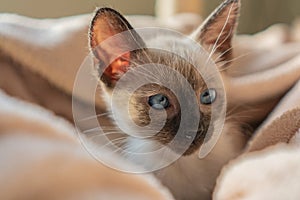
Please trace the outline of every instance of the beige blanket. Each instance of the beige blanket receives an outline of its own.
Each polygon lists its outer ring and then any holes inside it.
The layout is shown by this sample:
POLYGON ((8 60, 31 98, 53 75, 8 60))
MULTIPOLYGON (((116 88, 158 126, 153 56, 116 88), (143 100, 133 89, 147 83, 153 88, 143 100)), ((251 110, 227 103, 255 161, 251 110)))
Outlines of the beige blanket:
POLYGON ((232 161, 226 166, 223 169, 214 192, 214 199, 222 200, 263 199, 281 200, 284 199, 299 199, 300 195, 299 187, 300 169, 300 75, 300 46, 299 42, 300 28, 300 24, 298 20, 291 29, 283 25, 277 25, 272 27, 266 31, 253 36, 246 36, 238 38, 244 45, 240 52, 255 52, 245 62, 239 61, 235 63, 236 70, 231 72, 234 76, 230 81, 235 84, 228 86, 232 96, 232 104, 247 104, 252 107, 260 109, 256 112, 248 112, 245 121, 252 122, 263 120, 262 124, 253 131, 253 136, 246 148, 244 154, 232 161), (233 95, 237 90, 239 94, 233 95))
MULTIPOLYGON (((53 200, 84 200, 115 199, 113 200, 126 199, 147 200, 158 199, 163 200, 172 198, 168 191, 150 175, 137 175, 122 173, 103 165, 92 158, 80 145, 75 136, 76 133, 74 127, 63 119, 58 117, 46 110, 31 104, 9 97, 0 90, 0 170, 0 199, 12 200, 17 199, 30 200, 34 199, 53 200)), ((117 162, 121 159, 115 158, 110 158, 113 162, 117 162)))
MULTIPOLYGON (((240 122, 251 125, 253 137, 246 148, 245 153, 225 167, 218 181, 214 196, 215 199, 286 199, 300 196, 298 189, 300 174, 299 142, 300 116, 300 83, 296 83, 300 80, 300 23, 296 21, 292 28, 284 25, 276 25, 265 31, 252 36, 238 36, 235 41, 235 58, 232 66, 226 70, 225 83, 229 105, 229 112, 239 114, 240 122), (287 171, 294 171, 291 175, 287 177, 287 171)), ((87 26, 89 22, 90 16, 86 15, 57 19, 37 20, 9 14, 0 14, 0 86, 7 94, 42 106, 67 119, 72 121, 71 97, 74 80, 78 68, 88 52, 87 43, 87 26)), ((24 178, 23 174, 13 173, 18 170, 14 168, 6 169, 16 178, 16 183, 29 177, 38 177, 43 169, 44 162, 52 162, 51 154, 41 154, 44 159, 32 162, 19 155, 24 152, 27 158, 36 159, 35 152, 52 138, 51 134, 63 132, 72 133, 72 126, 63 121, 61 126, 56 122, 61 120, 49 114, 39 119, 40 108, 26 109, 29 105, 7 97, 1 93, 0 108, 10 107, 9 113, 16 119, 34 121, 25 125, 17 120, 6 120, 6 113, 2 114, 1 123, 1 142, 11 142, 15 139, 20 142, 5 146, 1 150, 1 160, 11 159, 11 166, 19 166, 23 169, 37 167, 36 171, 24 178), (24 147, 19 153, 11 154, 5 153, 13 151, 18 148, 18 144, 33 139, 35 145, 32 149, 24 147), (53 127, 50 132, 43 129, 34 132, 47 133, 47 137, 30 133, 41 123, 53 127), (11 134, 2 134, 2 127, 7 127, 4 132, 14 132, 17 134, 7 137, 11 134), (25 136, 16 136, 23 132, 29 133, 25 136)), ((118 181, 118 176, 130 176, 110 171, 101 173, 101 166, 96 165, 82 152, 83 158, 78 160, 77 154, 72 156, 79 166, 80 171, 99 170, 99 178, 104 175, 118 181), (92 164, 82 164, 86 160, 92 164)), ((56 182, 48 175, 45 180, 49 180, 41 191, 40 196, 48 188, 55 190, 68 192, 82 187, 97 188, 90 193, 86 190, 78 191, 87 194, 94 194, 101 185, 93 185, 94 179, 82 183, 73 181, 70 188, 58 188, 52 187, 56 182)), ((132 17, 131 21, 137 26, 149 25, 166 27, 166 24, 161 24, 151 17, 132 17)), ((141 186, 154 195, 159 195, 163 198, 168 199, 164 191, 158 189, 157 184, 150 186, 145 177, 141 186)), ((191 18, 199 20, 194 24, 184 25, 188 18, 186 16, 173 27, 179 31, 187 32, 201 20, 191 14, 191 18)), ((61 148, 71 145, 74 150, 81 148, 65 134, 63 137, 56 135, 54 140, 63 143, 61 148)), ((0 181, 0 189, 8 191, 7 195, 22 195, 14 192, 19 190, 18 183, 14 189, 14 183, 10 184, 11 188, 7 189, 8 185, 0 181)), ((69 167, 73 161, 64 162, 71 154, 67 152, 62 154, 62 163, 69 167)), ((31 190, 23 192, 30 197, 37 188, 34 182, 27 182, 33 185, 31 190)), ((84 96, 79 95, 74 97, 81 101, 83 110, 87 102, 84 96)), ((66 178, 80 173, 74 169, 66 174, 66 178)), ((127 191, 135 187, 117 183, 127 191)), ((60 174, 54 165, 51 173, 60 174)), ((0 170, 0 176, 8 174, 4 170, 0 170)), ((97 105, 99 110, 103 110, 101 102, 97 105)), ((54 149, 58 145, 54 142, 50 145, 54 149)), ((53 157, 58 156, 58 152, 54 152, 53 157)), ((135 196, 136 192, 127 192, 135 196)))

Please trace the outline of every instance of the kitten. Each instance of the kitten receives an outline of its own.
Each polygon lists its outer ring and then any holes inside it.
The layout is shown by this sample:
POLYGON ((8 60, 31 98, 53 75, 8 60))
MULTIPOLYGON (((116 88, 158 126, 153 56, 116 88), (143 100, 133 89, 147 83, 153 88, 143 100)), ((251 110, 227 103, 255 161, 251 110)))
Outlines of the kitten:
MULTIPOLYGON (((114 110, 118 117, 118 126, 132 135, 143 135, 143 131, 138 130, 129 123, 129 118, 139 127, 147 128, 149 124, 158 127, 163 127, 156 134, 142 139, 133 139, 129 137, 126 145, 139 146, 139 152, 146 152, 150 149, 155 150, 157 145, 168 145, 174 138, 180 126, 182 115, 188 115, 190 124, 194 123, 193 119, 200 116, 200 118, 194 139, 187 149, 183 150, 185 134, 169 149, 176 154, 180 152, 184 155, 167 167, 157 170, 154 174, 167 186, 177 199, 210 199, 216 179, 223 165, 240 153, 246 141, 246 136, 242 134, 240 126, 234 122, 226 121, 219 139, 216 145, 207 157, 199 159, 197 151, 203 143, 211 121, 211 107, 218 96, 217 90, 208 87, 203 78, 188 61, 183 60, 181 56, 163 51, 155 50, 147 47, 154 43, 178 52, 190 52, 184 39, 161 36, 156 36, 145 41, 121 14, 110 8, 100 8, 92 20, 90 28, 90 45, 98 65, 99 81, 103 91, 103 97, 106 101, 108 110, 114 110), (176 90, 173 91, 159 84, 147 84, 138 88, 128 100, 125 96, 126 91, 117 93, 117 103, 119 107, 112 107, 111 102, 116 88, 124 75, 129 75, 122 82, 123 88, 130 86, 131 82, 137 81, 142 74, 143 79, 148 76, 155 76, 150 79, 162 78, 176 90), (174 92, 184 93, 186 89, 181 84, 168 70, 160 69, 153 75, 155 65, 165 65, 180 73, 189 83, 194 93, 198 98, 196 104, 192 104, 189 98, 184 99, 186 113, 182 113, 178 100, 174 92), (148 66, 149 72, 145 71, 141 74, 135 71, 142 65, 147 63, 150 59, 154 64, 148 66), (120 37, 105 43, 111 36, 115 36, 127 30, 130 37, 120 37), (128 112, 121 111, 121 107, 128 107, 128 112), (125 48, 137 49, 124 53, 125 48), (147 141, 144 145, 143 140, 147 141)), ((240 0, 225 0, 190 37, 201 45, 206 51, 211 52, 211 57, 217 65, 223 66, 232 59, 231 41, 236 27, 240 6, 240 0)), ((140 163, 149 162, 141 158, 140 163)), ((203 59, 200 51, 198 59, 203 59)), ((150 162, 155 162, 155 158, 150 162)), ((215 125, 216 121, 211 123, 215 125)))

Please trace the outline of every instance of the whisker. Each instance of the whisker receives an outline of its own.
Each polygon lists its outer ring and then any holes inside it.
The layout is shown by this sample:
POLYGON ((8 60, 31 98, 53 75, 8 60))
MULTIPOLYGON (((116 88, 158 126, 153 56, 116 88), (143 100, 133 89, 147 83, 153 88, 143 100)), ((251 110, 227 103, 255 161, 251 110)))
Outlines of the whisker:
MULTIPOLYGON (((225 43, 227 39, 231 36, 233 30, 232 26, 228 34, 225 38, 216 48, 217 49, 224 44, 224 41, 225 43)), ((215 63, 218 62, 219 59, 231 50, 234 48, 231 47, 229 48, 224 52, 217 57, 214 61, 215 63)))
MULTIPOLYGON (((148 55, 148 54, 145 49, 145 48, 141 46, 141 44, 137 41, 136 36, 134 36, 132 31, 129 30, 129 33, 136 44, 142 51, 142 52, 147 58, 150 63, 152 63, 152 61, 148 55)), ((127 24, 122 18, 121 20, 125 26, 127 24)))
POLYGON ((108 135, 115 134, 122 134, 122 135, 125 133, 118 131, 113 131, 109 132, 105 132, 104 134, 100 134, 106 136, 108 135))
POLYGON ((111 113, 106 112, 108 113, 104 113, 98 114, 94 116, 87 117, 79 120, 79 122, 85 121, 93 119, 100 117, 106 116, 110 114, 111 113))
POLYGON ((158 78, 155 77, 153 73, 149 71, 147 71, 151 73, 151 75, 144 73, 140 71, 135 71, 135 73, 138 73, 147 77, 151 79, 153 79, 159 82, 160 82, 158 78))
POLYGON ((129 137, 125 136, 127 137, 122 137, 111 140, 109 140, 109 142, 102 146, 101 145, 101 149, 102 149, 108 146, 109 145, 113 145, 118 144, 116 142, 125 140, 129 137))
POLYGON ((242 58, 249 55, 253 53, 254 52, 250 52, 243 54, 239 56, 225 62, 220 66, 218 67, 223 69, 219 70, 221 72, 226 70, 232 66, 229 66, 222 68, 223 66, 227 65, 227 64, 242 58))
POLYGON ((219 41, 222 35, 229 20, 231 12, 232 12, 233 4, 230 8, 230 9, 225 22, 219 35, 218 36, 218 37, 212 48, 212 51, 211 51, 207 60, 205 64, 205 66, 206 66, 208 62, 211 58, 217 49, 218 48, 216 48, 219 41))
POLYGON ((218 66, 219 70, 217 71, 219 72, 213 73, 204 80, 207 81, 208 81, 214 78, 214 76, 221 72, 228 70, 230 67, 234 67, 231 65, 229 65, 225 67, 222 66, 228 65, 227 64, 242 58, 251 54, 252 53, 254 52, 249 52, 244 54, 243 54, 228 61, 223 64, 218 66))
POLYGON ((230 46, 232 47, 229 48, 225 51, 220 54, 217 58, 213 60, 215 64, 216 63, 217 63, 220 58, 233 49, 237 47, 230 46))
POLYGON ((137 151, 139 148, 140 150, 143 145, 151 141, 145 140, 140 140, 138 145, 134 145, 128 144, 125 146, 123 150, 127 152, 128 153, 132 153, 132 151, 137 151))
POLYGON ((97 128, 93 128, 86 130, 82 131, 82 133, 88 133, 96 131, 98 131, 103 130, 99 127, 95 127, 97 128))
MULTIPOLYGON (((145 76, 151 79, 156 79, 154 80, 160 81, 156 78, 155 74, 154 74, 150 71, 146 71, 151 74, 150 75, 142 72, 140 71, 135 71, 135 73, 140 73, 140 74, 145 76), (153 76, 150 76, 151 75, 153 76)), ((132 61, 126 58, 123 59, 129 62, 133 62, 132 63, 138 66, 139 64, 139 63, 132 61)), ((132 68, 132 70, 135 70, 135 68, 132 68)))

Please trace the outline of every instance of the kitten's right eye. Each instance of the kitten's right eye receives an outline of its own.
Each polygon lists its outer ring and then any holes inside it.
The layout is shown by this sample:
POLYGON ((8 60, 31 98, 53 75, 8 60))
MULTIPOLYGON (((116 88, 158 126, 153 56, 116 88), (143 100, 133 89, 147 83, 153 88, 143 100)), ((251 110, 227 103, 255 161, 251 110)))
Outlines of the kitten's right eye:
POLYGON ((169 100, 168 99, 165 95, 161 94, 155 94, 157 95, 150 96, 148 102, 149 105, 153 108, 157 110, 161 110, 165 109, 170 106, 169 100))
POLYGON ((216 97, 216 90, 214 89, 209 89, 205 90, 202 94, 201 92, 200 101, 200 102, 205 105, 209 105, 211 104, 215 101, 216 97))

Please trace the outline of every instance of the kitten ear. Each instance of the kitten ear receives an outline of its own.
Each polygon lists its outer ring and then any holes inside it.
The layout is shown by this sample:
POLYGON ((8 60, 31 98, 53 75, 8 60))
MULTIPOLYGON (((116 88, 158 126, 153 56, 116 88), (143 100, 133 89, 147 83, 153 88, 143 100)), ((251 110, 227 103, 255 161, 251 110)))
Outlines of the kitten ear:
POLYGON ((136 57, 140 50, 146 46, 142 39, 125 18, 118 12, 110 8, 101 8, 97 10, 95 15, 91 23, 89 33, 89 41, 90 47, 95 56, 99 62, 99 70, 101 70, 102 77, 100 77, 103 82, 108 86, 113 86, 118 79, 127 71, 130 66, 130 63, 133 58, 136 57))
POLYGON ((225 0, 204 22, 191 36, 195 40, 201 44, 208 52, 212 52, 216 63, 223 61, 230 61, 232 56, 232 48, 231 44, 233 36, 236 28, 239 15, 240 5, 240 0, 225 0))

